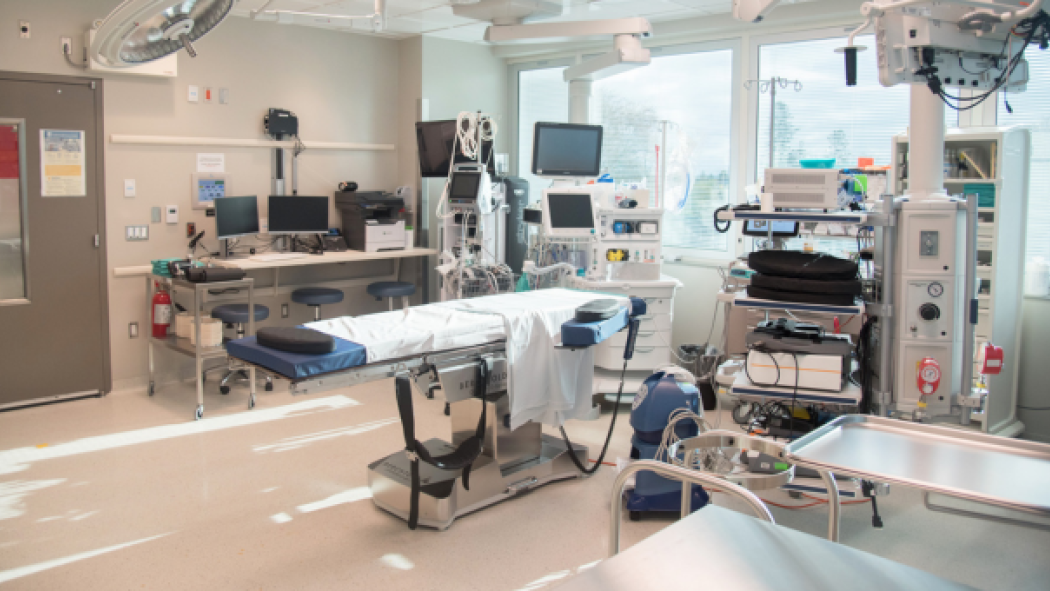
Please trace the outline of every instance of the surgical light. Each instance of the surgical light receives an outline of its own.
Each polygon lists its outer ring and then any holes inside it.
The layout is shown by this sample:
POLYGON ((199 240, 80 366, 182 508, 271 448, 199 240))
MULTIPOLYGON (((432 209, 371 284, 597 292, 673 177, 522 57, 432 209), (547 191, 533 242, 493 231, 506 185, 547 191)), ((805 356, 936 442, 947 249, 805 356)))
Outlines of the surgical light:
POLYGON ((129 67, 159 59, 183 49, 192 57, 197 56, 193 44, 221 23, 229 14, 236 0, 126 0, 110 13, 99 28, 90 49, 90 56, 101 64, 111 67, 129 67))

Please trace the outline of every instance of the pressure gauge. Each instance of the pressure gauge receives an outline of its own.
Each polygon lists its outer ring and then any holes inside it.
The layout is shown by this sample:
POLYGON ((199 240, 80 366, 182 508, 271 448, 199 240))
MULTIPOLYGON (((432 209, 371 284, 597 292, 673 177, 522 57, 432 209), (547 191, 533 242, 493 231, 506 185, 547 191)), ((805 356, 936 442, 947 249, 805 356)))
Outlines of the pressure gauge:
POLYGON ((943 295, 944 291, 944 287, 941 283, 937 282, 932 282, 928 287, 928 294, 932 297, 939 297, 943 295))

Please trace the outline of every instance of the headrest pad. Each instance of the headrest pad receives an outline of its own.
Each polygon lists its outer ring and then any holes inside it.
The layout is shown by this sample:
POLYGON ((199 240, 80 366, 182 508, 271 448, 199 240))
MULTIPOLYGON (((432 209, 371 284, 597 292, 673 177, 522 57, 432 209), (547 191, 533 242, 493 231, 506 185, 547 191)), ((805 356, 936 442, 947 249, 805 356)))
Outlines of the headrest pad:
POLYGON ((286 352, 314 355, 321 355, 332 353, 335 349, 335 340, 331 336, 311 329, 283 327, 268 327, 257 330, 257 341, 262 346, 286 352))
POLYGON ((575 314, 575 320, 582 323, 588 323, 604 321, 616 315, 621 309, 619 302, 613 299, 599 299, 587 303, 577 308, 575 314))

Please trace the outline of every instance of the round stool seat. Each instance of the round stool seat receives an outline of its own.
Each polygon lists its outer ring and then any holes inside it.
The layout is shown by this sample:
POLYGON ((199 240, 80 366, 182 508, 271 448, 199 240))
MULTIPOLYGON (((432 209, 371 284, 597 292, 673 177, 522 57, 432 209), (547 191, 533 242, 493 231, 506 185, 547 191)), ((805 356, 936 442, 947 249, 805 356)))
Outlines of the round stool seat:
MULTIPOLYGON (((241 303, 219 305, 212 309, 211 316, 224 322, 230 324, 249 323, 249 305, 241 303)), ((255 304, 254 309, 255 321, 261 321, 267 319, 269 315, 269 309, 263 305, 255 304)))
POLYGON ((291 297, 292 302, 313 306, 338 303, 343 301, 344 297, 344 292, 338 289, 313 287, 315 288, 300 288, 292 292, 291 297))
POLYGON ((414 283, 400 282, 377 282, 370 284, 367 288, 367 293, 378 299, 386 297, 405 297, 414 295, 416 292, 416 287, 414 283))

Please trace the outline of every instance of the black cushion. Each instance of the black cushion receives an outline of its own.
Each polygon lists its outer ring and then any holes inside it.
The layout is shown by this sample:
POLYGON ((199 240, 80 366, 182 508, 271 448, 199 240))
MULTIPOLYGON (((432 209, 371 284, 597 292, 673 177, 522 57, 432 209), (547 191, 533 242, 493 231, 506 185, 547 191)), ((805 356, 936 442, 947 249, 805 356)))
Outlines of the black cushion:
POLYGON ((311 329, 284 327, 270 327, 257 330, 257 341, 262 346, 282 351, 303 354, 322 355, 335 351, 335 339, 331 336, 311 329))
MULTIPOLYGON (((225 304, 214 307, 211 312, 211 316, 224 322, 232 324, 243 323, 249 323, 249 304, 236 303, 238 304, 225 304)), ((254 309, 255 321, 267 320, 269 314, 269 310, 265 305, 255 304, 254 309)))
POLYGON ((858 274, 858 266, 855 262, 825 254, 796 251, 783 251, 765 250, 751 253, 748 258, 748 266, 756 272, 771 276, 818 280, 846 280, 855 279, 858 274))
POLYGON ((575 321, 585 323, 599 322, 610 319, 620 311, 620 306, 618 300, 608 299, 599 299, 587 303, 577 308, 575 312, 575 321))
POLYGON ((832 294, 858 296, 862 294, 862 284, 858 279, 825 281, 770 276, 757 272, 751 279, 751 285, 761 288, 799 293, 832 294))
POLYGON ((855 298, 851 295, 806 293, 790 292, 759 287, 751 284, 747 289, 748 296, 753 298, 777 301, 816 304, 838 306, 855 306, 855 298))

